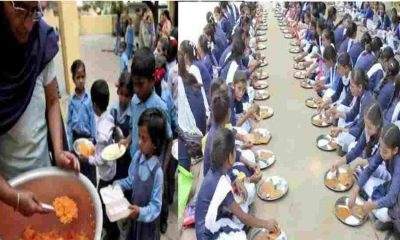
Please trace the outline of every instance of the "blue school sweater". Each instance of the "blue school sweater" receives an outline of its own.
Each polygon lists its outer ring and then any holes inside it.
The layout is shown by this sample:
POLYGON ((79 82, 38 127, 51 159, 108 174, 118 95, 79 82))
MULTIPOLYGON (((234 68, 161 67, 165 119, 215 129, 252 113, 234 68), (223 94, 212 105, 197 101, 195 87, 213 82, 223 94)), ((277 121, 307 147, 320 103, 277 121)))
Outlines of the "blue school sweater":
POLYGON ((346 119, 345 117, 346 122, 350 122, 355 121, 349 127, 349 133, 358 139, 358 137, 360 133, 360 128, 363 127, 363 120, 364 114, 367 106, 373 99, 373 97, 370 91, 364 91, 364 92, 363 96, 357 98, 356 102, 352 109, 351 108, 350 112, 346 113, 346 119), (358 120, 354 121, 355 120, 358 115, 358 120))
MULTIPOLYGON (((398 195, 400 191, 400 184, 398 184, 400 181, 400 156, 396 155, 393 160, 385 161, 387 169, 391 175, 391 183, 388 191, 385 196, 377 200, 377 209, 384 208, 392 208, 397 202, 398 195)), ((369 163, 368 167, 362 172, 359 179, 358 184, 360 188, 364 187, 364 186, 370 177, 379 166, 384 161, 381 154, 375 154, 369 163)))
POLYGON ((390 103, 391 100, 394 94, 395 89, 395 85, 391 81, 387 80, 385 84, 382 85, 384 86, 378 86, 374 91, 374 92, 376 95, 377 100, 380 106, 382 111, 384 111, 389 107, 390 103))
POLYGON ((350 48, 348 53, 350 56, 351 57, 353 66, 355 66, 356 63, 358 58, 360 55, 364 50, 364 46, 361 42, 357 41, 355 43, 354 41, 350 48))
POLYGON ((388 15, 386 14, 379 16, 378 24, 377 25, 377 29, 384 30, 389 30, 391 25, 391 22, 388 15))
POLYGON ((375 62, 376 60, 375 55, 371 52, 369 52, 363 51, 360 55, 356 61, 355 66, 355 68, 358 68, 363 70, 366 72, 370 69, 375 62))
POLYGON ((208 95, 209 91, 211 82, 212 81, 212 77, 206 67, 200 60, 196 59, 195 59, 193 63, 193 64, 199 68, 202 79, 205 92, 208 97, 208 95))
POLYGON ((377 71, 373 73, 369 79, 368 85, 371 90, 375 89, 381 80, 383 78, 384 74, 383 70, 377 70, 377 71))

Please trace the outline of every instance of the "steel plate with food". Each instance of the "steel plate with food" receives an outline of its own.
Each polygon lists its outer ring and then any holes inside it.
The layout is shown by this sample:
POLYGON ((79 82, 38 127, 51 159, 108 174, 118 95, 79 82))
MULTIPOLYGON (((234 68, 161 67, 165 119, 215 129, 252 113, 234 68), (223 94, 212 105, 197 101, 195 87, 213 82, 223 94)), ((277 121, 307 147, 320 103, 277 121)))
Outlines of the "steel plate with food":
POLYGON ((284 38, 289 39, 293 39, 294 37, 295 36, 289 33, 288 33, 284 35, 284 38))
POLYGON ((260 181, 257 185, 257 195, 258 195, 260 199, 267 201, 272 201, 277 200, 281 198, 287 194, 288 190, 288 185, 287 181, 283 178, 278 176, 272 176, 267 178, 260 181))
POLYGON ((354 180, 351 172, 347 166, 341 166, 335 171, 328 170, 325 174, 324 177, 324 182, 326 187, 331 190, 337 192, 344 192, 350 190, 354 183, 354 180))
POLYGON ((261 36, 256 39, 260 42, 266 42, 267 41, 267 37, 265 36, 261 36))
POLYGON ((254 228, 249 231, 248 238, 250 240, 287 240, 287 237, 285 233, 279 227, 278 231, 273 233, 268 232, 266 229, 258 228, 254 228))
POLYGON ((267 106, 260 106, 260 117, 263 119, 267 119, 273 116, 274 112, 274 111, 271 107, 267 106))
POLYGON ((318 107, 319 101, 312 97, 308 98, 305 101, 305 105, 310 108, 313 108, 314 109, 318 107))
POLYGON ((290 44, 290 46, 298 46, 297 42, 295 41, 291 41, 290 44))
POLYGON ((301 48, 299 47, 293 47, 289 49, 289 52, 292 53, 296 54, 301 52, 301 48))
POLYGON ((262 149, 263 150, 258 150, 256 151, 256 155, 255 157, 261 170, 263 170, 269 167, 275 163, 276 159, 276 158, 273 152, 268 150, 262 149))
POLYGON ((263 59, 261 62, 260 67, 264 67, 268 65, 268 63, 266 59, 263 59))
POLYGON ((256 36, 262 36, 266 35, 266 32, 264 31, 260 31, 262 30, 256 32, 256 36))
POLYGON ((260 80, 268 79, 269 78, 269 74, 267 72, 263 71, 261 69, 257 71, 256 74, 257 79, 260 80))
POLYGON ((322 111, 320 114, 316 114, 311 117, 311 122, 314 126, 321 127, 327 127, 332 125, 330 118, 328 118, 322 111))
POLYGON ((76 140, 75 141, 73 144, 73 148, 75 152, 78 156, 83 156, 86 158, 87 158, 95 154, 95 147, 92 142, 88 139, 84 138, 80 138, 76 140))
POLYGON ((285 34, 289 33, 289 30, 285 28, 286 29, 284 29, 281 31, 285 34))
POLYGON ((307 79, 300 81, 300 86, 305 89, 312 89, 313 87, 313 82, 309 79, 305 80, 307 79))
POLYGON ((270 132, 266 129, 262 128, 257 128, 253 130, 252 133, 248 134, 249 139, 250 138, 254 145, 261 145, 268 144, 270 141, 272 137, 270 132))
POLYGON ((255 89, 263 89, 268 88, 269 85, 267 81, 263 80, 259 80, 253 83, 254 90, 255 89))
POLYGON ((295 62, 293 66, 295 70, 305 70, 306 68, 304 64, 304 62, 295 62))
POLYGON ((256 50, 263 50, 267 48, 266 45, 262 44, 258 44, 256 50))
POLYGON ((346 225, 354 227, 359 226, 366 222, 368 215, 363 212, 362 207, 364 203, 362 199, 357 197, 355 204, 355 205, 351 210, 348 206, 349 198, 347 197, 341 197, 336 201, 335 206, 335 214, 338 219, 343 223, 346 225))
POLYGON ((335 151, 337 148, 337 138, 334 138, 328 134, 324 134, 322 135, 321 135, 317 138, 316 143, 318 148, 324 151, 335 151))
POLYGON ((126 147, 124 145, 120 145, 117 143, 113 144, 112 144, 103 149, 101 156, 104 160, 109 161, 114 161, 120 158, 124 155, 126 151, 126 147))
POLYGON ((27 239, 31 240, 38 239, 60 239, 61 236, 65 239, 100 239, 103 222, 103 217, 100 199, 96 189, 87 177, 81 174, 77 175, 76 173, 67 171, 54 167, 46 167, 27 172, 9 181, 10 185, 21 191, 28 191, 33 192, 38 199, 44 203, 51 203, 55 212, 43 215, 37 214, 28 218, 24 217, 12 208, 0 201, 0 211, 3 216, 7 216, 7 221, 0 222, 0 238, 5 240, 10 239, 27 239))
POLYGON ((269 27, 265 24, 257 26, 257 30, 267 30, 268 28, 269 27))
POLYGON ((270 96, 269 92, 264 89, 265 90, 256 90, 255 92, 255 96, 254 100, 260 101, 262 100, 266 100, 270 98, 270 96))
POLYGON ((295 77, 293 78, 300 79, 305 79, 307 75, 307 72, 305 71, 296 71, 293 76, 295 77))
POLYGON ((305 62, 305 59, 304 58, 300 58, 300 57, 301 56, 297 55, 293 57, 293 59, 296 63, 305 62))

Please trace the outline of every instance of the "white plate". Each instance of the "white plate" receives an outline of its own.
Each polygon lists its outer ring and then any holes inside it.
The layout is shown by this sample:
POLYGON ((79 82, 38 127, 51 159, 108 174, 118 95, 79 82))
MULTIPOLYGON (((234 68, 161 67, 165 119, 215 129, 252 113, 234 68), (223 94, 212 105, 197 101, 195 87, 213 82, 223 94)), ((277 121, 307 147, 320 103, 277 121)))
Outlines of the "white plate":
MULTIPOLYGON (((247 239, 251 240, 255 240, 258 235, 258 234, 266 232, 266 229, 254 228, 249 231, 249 238, 247 239)), ((286 240, 288 239, 285 233, 281 229, 281 234, 276 238, 273 240, 286 240)))
POLYGON ((288 185, 287 181, 283 178, 279 176, 271 176, 267 178, 260 181, 257 185, 257 194, 262 200, 271 201, 277 200, 283 197, 287 194, 288 190, 288 185), (282 191, 282 195, 278 197, 272 198, 269 197, 265 198, 260 196, 259 193, 259 189, 261 185, 264 182, 272 182, 273 185, 277 187, 275 188, 278 189, 282 191))
POLYGON ((261 150, 257 150, 256 153, 258 160, 259 158, 258 164, 259 162, 260 169, 265 169, 269 167, 276 161, 276 157, 274 153, 273 152, 268 150, 263 149, 261 150), (261 154, 262 152, 266 152, 272 154, 269 158, 265 159, 261 158, 261 154))
POLYGON ((78 150, 78 148, 79 144, 84 143, 94 148, 94 146, 92 142, 88 139, 84 138, 80 138, 76 140, 75 141, 73 144, 73 148, 75 153, 79 156, 81 156, 81 154, 78 150))
POLYGON ((101 156, 104 160, 109 161, 113 161, 118 159, 124 155, 126 151, 126 147, 122 145, 120 147, 118 143, 114 143, 116 144, 112 144, 103 149, 101 156))

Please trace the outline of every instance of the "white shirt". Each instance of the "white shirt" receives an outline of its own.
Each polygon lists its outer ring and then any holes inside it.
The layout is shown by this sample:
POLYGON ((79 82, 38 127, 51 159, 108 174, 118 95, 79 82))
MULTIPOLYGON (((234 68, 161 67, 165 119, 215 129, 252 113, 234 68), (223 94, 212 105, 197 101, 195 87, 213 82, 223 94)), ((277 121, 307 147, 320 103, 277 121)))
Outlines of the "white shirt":
POLYGON ((50 159, 47 135, 48 131, 46 119, 46 106, 45 87, 49 85, 56 77, 56 72, 54 59, 48 63, 48 64, 36 79, 36 82, 30 102, 25 111, 14 126, 9 131, 2 135, 0 135, 0 175, 7 179, 13 178, 20 174, 33 169, 50 166, 50 159))

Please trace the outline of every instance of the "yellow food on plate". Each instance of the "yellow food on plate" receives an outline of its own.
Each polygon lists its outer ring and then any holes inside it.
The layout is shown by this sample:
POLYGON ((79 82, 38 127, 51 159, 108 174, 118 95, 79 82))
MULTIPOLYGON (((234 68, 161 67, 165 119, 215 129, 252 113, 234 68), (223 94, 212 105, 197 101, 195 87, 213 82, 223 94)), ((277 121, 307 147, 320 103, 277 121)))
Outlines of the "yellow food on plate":
POLYGON ((352 216, 351 210, 346 206, 337 206, 336 209, 336 214, 340 219, 344 220, 349 217, 352 216))
POLYGON ((76 203, 70 198, 66 196, 61 196, 63 197, 58 197, 53 201, 53 205, 55 210, 56 215, 59 219, 61 223, 67 224, 72 222, 73 220, 78 218, 78 209, 76 203))
POLYGON ((278 231, 277 231, 273 233, 267 233, 267 232, 259 234, 255 237, 255 240, 274 240, 278 238, 281 234, 281 230, 279 228, 278 231))
POLYGON ((95 148, 89 144, 84 142, 83 142, 79 144, 77 148, 78 148, 78 152, 82 155, 86 157, 88 157, 94 155, 95 151, 95 148))
POLYGON ((265 198, 273 199, 281 197, 283 194, 283 192, 279 189, 275 189, 273 183, 269 182, 263 182, 260 187, 259 190, 259 195, 264 197, 265 198))
POLYGON ((273 156, 272 152, 266 151, 260 151, 259 155, 261 159, 265 159, 264 160, 268 159, 273 156))

